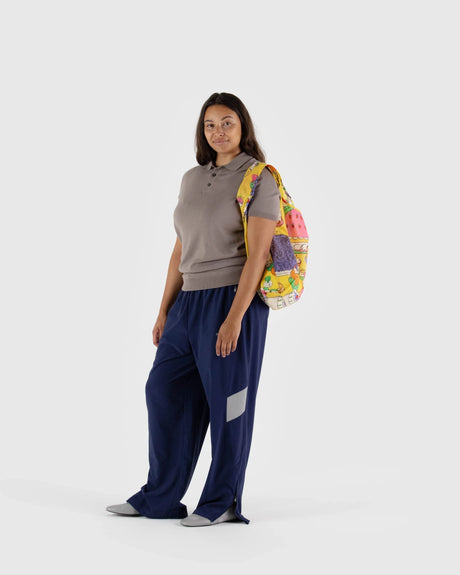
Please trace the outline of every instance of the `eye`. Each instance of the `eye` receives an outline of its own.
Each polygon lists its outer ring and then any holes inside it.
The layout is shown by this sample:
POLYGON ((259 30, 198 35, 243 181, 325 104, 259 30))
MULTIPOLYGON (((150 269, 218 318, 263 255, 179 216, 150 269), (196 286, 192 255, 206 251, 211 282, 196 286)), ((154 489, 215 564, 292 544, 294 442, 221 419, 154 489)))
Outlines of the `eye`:
POLYGON ((206 129, 213 128, 214 126, 213 124, 209 123, 210 124, 206 124, 205 127, 206 129))

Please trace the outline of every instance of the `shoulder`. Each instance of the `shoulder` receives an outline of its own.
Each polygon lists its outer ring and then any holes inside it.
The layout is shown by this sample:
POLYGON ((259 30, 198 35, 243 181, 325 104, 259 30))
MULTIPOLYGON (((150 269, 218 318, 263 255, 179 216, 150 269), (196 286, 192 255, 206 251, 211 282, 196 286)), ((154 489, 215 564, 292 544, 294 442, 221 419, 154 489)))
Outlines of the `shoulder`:
POLYGON ((205 165, 201 165, 197 164, 197 165, 187 170, 183 173, 182 180, 201 176, 206 172, 207 166, 205 165))
POLYGON ((266 165, 262 171, 260 175, 261 179, 268 180, 274 180, 274 177, 268 165, 266 165))
POLYGON ((260 174, 254 197, 249 208, 249 215, 266 218, 278 221, 280 214, 280 205, 281 195, 276 181, 271 171, 265 166, 260 174))
POLYGON ((257 168, 258 165, 265 164, 261 171, 256 171, 259 175, 258 181, 257 183, 258 195, 274 195, 280 197, 278 185, 274 175, 268 166, 275 167, 268 162, 261 162, 251 157, 252 162, 248 162, 248 168, 257 168))
POLYGON ((256 159, 252 157, 248 157, 248 160, 246 164, 247 169, 251 168, 252 169, 256 169, 261 164, 265 164, 261 171, 257 170, 257 173, 261 173, 259 177, 260 181, 268 182, 275 181, 273 174, 268 166, 272 166, 271 162, 261 162, 256 159))
POLYGON ((268 166, 265 166, 260 174, 260 180, 258 185, 262 188, 271 191, 275 194, 275 190, 279 192, 277 183, 274 175, 268 166))

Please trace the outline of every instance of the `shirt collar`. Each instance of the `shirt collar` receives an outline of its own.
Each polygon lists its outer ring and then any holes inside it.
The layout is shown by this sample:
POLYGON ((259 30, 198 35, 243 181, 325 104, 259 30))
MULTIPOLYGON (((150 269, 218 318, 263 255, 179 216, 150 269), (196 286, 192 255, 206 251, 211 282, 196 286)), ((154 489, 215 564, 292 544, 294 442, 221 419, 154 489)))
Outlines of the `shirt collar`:
POLYGON ((207 165, 207 170, 223 168, 227 169, 231 171, 236 171, 244 165, 248 160, 253 158, 244 151, 241 152, 234 158, 228 163, 218 167, 214 166, 213 162, 211 160, 207 165))

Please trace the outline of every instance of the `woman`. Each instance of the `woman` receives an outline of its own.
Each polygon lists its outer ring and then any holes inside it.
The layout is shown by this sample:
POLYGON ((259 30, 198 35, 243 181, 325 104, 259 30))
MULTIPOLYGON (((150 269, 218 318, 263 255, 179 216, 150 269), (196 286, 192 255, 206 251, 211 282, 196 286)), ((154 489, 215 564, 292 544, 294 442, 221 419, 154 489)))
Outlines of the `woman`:
POLYGON ((255 137, 253 124, 246 108, 239 98, 229 93, 213 93, 202 107, 196 130, 197 165, 184 174, 174 217, 177 238, 171 257, 159 314, 153 329, 153 342, 158 348, 146 385, 149 433, 149 470, 147 483, 124 503, 107 507, 108 511, 124 515, 141 515, 152 518, 181 518, 183 526, 206 526, 233 520, 250 522, 241 512, 242 492, 252 436, 256 396, 263 357, 269 309, 256 292, 265 266, 276 224, 280 214, 280 194, 274 178, 267 168, 263 170, 248 212, 248 257, 246 253, 241 214, 236 198, 238 188, 248 167, 256 161, 266 161, 255 137), (187 516, 187 507, 180 502, 190 483, 209 424, 211 433, 212 461, 202 494, 194 513, 187 516))

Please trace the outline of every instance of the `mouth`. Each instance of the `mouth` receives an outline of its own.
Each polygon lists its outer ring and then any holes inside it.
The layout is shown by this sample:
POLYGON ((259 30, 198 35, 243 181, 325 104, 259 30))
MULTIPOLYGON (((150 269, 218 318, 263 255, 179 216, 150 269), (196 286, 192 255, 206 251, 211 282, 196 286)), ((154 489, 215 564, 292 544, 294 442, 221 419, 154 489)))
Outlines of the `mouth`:
POLYGON ((229 141, 221 140, 217 140, 216 142, 216 140, 212 143, 217 144, 223 144, 228 142, 229 141))

